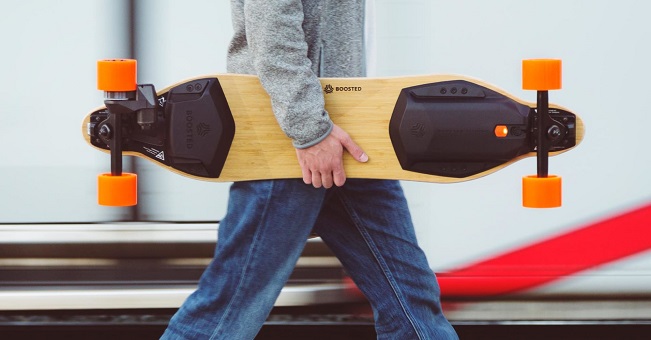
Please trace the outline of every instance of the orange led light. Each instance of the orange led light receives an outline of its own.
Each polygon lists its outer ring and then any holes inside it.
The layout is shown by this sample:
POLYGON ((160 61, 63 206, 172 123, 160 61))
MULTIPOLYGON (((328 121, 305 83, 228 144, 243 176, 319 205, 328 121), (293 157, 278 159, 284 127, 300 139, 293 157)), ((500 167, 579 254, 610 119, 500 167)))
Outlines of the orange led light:
POLYGON ((494 131, 496 137, 503 138, 507 136, 508 134, 508 127, 503 125, 499 125, 497 126, 496 126, 494 131))

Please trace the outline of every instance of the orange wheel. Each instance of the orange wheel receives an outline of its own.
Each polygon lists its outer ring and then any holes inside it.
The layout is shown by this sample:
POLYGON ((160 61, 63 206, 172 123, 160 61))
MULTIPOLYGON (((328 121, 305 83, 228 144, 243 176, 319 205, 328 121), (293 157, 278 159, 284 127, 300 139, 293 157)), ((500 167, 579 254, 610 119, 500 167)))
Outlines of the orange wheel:
POLYGON ((137 175, 130 173, 124 173, 120 176, 114 176, 109 173, 105 173, 98 176, 98 202, 100 205, 111 206, 132 206, 137 204, 137 175))
POLYGON ((522 61, 522 87, 526 90, 531 90, 544 91, 561 89, 562 85, 562 61, 558 59, 530 59, 522 61))
POLYGON ((136 90, 137 76, 137 64, 136 60, 130 59, 114 59, 110 60, 101 60, 97 62, 97 85, 99 90, 110 92, 127 92, 136 90))
POLYGON ((560 207, 562 202, 562 182, 561 177, 551 175, 545 178, 539 177, 535 175, 523 177, 522 181, 523 187, 523 206, 529 208, 551 208, 560 207))

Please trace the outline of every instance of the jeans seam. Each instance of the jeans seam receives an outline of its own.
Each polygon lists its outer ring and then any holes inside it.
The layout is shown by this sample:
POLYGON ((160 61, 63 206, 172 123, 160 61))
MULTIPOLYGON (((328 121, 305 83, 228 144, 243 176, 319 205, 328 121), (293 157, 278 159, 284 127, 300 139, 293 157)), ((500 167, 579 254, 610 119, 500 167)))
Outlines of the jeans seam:
MULTIPOLYGON (((241 293, 244 279, 245 279, 253 254, 257 249, 257 245, 259 238, 260 228, 256 228, 256 231, 253 238, 251 249, 247 255, 246 260, 241 273, 236 289, 223 313, 223 314, 213 331, 212 335, 210 336, 209 340, 214 340, 218 336, 217 331, 220 330, 221 326, 226 318, 230 315, 230 311, 232 310, 232 306, 237 296, 241 293)), ((273 190, 274 182, 270 181, 272 187, 268 194, 262 214, 262 221, 265 220, 264 216, 266 215, 271 198, 273 190)))
POLYGON ((344 207, 348 213, 356 228, 357 228, 381 269, 401 307, 405 316, 411 325, 419 340, 424 338, 421 330, 416 325, 411 314, 408 310, 403 301, 403 297, 396 287, 396 283, 386 263, 383 259, 375 244, 366 229, 357 216, 346 198, 344 193, 340 192, 340 198, 344 207))

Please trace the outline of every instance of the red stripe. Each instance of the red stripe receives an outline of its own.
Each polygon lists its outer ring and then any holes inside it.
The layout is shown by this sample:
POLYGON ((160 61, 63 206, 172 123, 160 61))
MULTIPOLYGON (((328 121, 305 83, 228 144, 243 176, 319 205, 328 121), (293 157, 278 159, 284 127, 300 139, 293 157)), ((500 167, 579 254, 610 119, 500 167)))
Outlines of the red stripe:
POLYGON ((447 296, 489 296, 512 293, 540 286, 570 275, 651 249, 651 204, 643 207, 603 221, 505 253, 489 259, 443 273, 437 273, 442 295, 447 296))

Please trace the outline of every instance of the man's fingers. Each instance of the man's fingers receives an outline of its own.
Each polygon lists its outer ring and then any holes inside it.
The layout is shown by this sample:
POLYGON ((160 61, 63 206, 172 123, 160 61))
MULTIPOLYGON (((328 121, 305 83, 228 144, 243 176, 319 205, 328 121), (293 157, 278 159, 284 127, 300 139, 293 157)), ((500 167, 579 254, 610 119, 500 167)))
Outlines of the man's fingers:
POLYGON ((328 172, 324 173, 321 173, 321 182, 323 187, 327 189, 332 187, 333 183, 333 178, 332 173, 328 172))
POLYGON ((336 125, 334 125, 332 132, 327 138, 315 145, 305 149, 296 149, 297 155, 302 171, 303 180, 306 184, 310 184, 316 188, 324 187, 329 188, 334 185, 339 186, 345 185, 346 177, 342 157, 343 149, 346 149, 358 162, 368 162, 368 155, 357 145, 345 131, 336 125))
POLYGON ((339 132, 339 138, 340 142, 347 151, 352 155, 354 159, 360 162, 368 162, 368 156, 358 144, 354 142, 350 136, 343 130, 339 129, 338 134, 339 132))
POLYGON ((333 171, 333 180, 335 185, 340 187, 343 186, 346 180, 346 176, 343 167, 339 167, 333 171))
POLYGON ((315 188, 319 188, 322 186, 322 182, 321 175, 319 172, 313 170, 311 179, 311 183, 315 188))
POLYGON ((362 148, 360 147, 354 142, 349 138, 349 142, 350 143, 344 144, 344 146, 348 152, 352 155, 354 159, 360 162, 367 162, 369 158, 368 159, 368 155, 364 152, 362 148))
POLYGON ((310 171, 305 167, 301 166, 302 174, 304 183, 307 184, 312 184, 312 175, 310 171))

